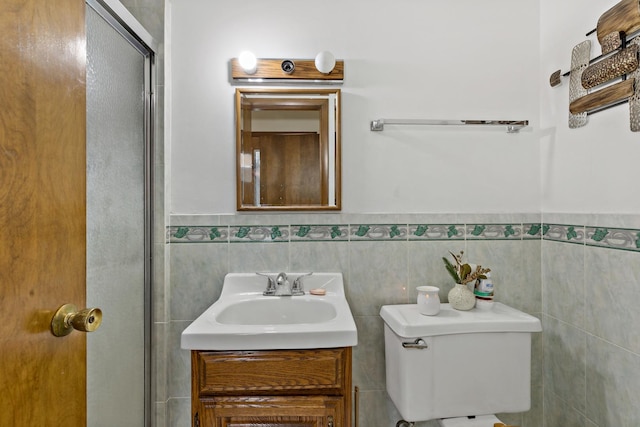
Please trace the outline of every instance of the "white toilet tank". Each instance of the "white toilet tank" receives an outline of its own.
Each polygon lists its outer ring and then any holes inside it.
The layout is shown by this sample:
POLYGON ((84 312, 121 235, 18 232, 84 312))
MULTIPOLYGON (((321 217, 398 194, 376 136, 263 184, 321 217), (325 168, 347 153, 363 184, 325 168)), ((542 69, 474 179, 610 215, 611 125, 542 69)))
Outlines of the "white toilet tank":
POLYGON ((458 311, 443 303, 439 315, 426 316, 419 313, 416 304, 382 306, 380 314, 385 324, 386 383, 388 393, 404 420, 412 422, 451 417, 494 414, 501 412, 521 412, 530 409, 531 333, 542 331, 539 319, 500 303, 494 303, 492 311, 458 311))

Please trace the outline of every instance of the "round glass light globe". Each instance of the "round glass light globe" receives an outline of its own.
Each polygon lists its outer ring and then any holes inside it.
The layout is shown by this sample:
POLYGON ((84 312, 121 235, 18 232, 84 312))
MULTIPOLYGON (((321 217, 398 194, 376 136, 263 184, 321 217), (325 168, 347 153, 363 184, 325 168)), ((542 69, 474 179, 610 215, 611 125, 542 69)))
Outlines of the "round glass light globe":
POLYGON ((328 74, 334 69, 336 62, 334 55, 330 52, 326 51, 322 51, 316 55, 315 60, 315 65, 318 71, 324 74, 328 74))
POLYGON ((254 74, 257 69, 257 60, 254 54, 248 51, 244 51, 239 54, 238 60, 240 65, 246 74, 254 74))

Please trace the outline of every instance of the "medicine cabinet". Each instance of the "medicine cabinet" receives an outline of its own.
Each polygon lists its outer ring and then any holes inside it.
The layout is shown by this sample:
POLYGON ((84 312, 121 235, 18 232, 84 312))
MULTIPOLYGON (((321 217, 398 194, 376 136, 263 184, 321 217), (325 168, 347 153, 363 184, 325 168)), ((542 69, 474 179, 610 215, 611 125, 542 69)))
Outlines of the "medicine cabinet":
POLYGON ((238 88, 236 92, 236 143, 237 209, 241 211, 280 210, 339 210, 341 206, 340 115, 340 89, 314 89, 238 88))

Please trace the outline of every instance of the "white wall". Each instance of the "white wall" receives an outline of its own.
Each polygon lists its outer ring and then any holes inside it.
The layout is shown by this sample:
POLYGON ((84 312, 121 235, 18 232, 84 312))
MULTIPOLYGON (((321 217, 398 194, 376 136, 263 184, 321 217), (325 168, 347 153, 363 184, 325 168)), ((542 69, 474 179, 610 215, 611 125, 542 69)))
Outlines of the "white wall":
POLYGON ((246 1, 177 0, 171 2, 171 47, 167 59, 171 64, 171 73, 167 78, 171 95, 168 114, 171 143, 171 211, 177 214, 214 214, 235 212, 235 161, 233 87, 229 82, 228 61, 247 48, 260 57, 313 58, 320 50, 329 50, 345 62, 345 82, 343 88, 343 212, 461 212, 540 212, 539 88, 539 1, 501 0, 404 0, 397 2, 370 0, 307 2, 296 0, 246 1), (370 120, 380 118, 476 119, 530 120, 532 126, 514 136, 501 130, 390 127, 380 134, 369 131, 370 120))
POLYGON ((592 58, 600 54, 601 50, 595 34, 588 38, 584 34, 596 27, 598 19, 605 11, 617 4, 617 0, 595 0, 587 2, 579 0, 541 0, 541 30, 540 126, 542 155, 541 159, 543 186, 543 211, 566 213, 638 213, 640 209, 640 198, 637 191, 637 182, 640 177, 638 162, 640 158, 640 134, 629 131, 629 114, 627 104, 588 117, 590 122, 583 128, 568 129, 569 77, 565 78, 561 86, 552 89, 548 83, 549 75, 556 70, 569 71, 572 47, 587 39, 592 40, 592 58))

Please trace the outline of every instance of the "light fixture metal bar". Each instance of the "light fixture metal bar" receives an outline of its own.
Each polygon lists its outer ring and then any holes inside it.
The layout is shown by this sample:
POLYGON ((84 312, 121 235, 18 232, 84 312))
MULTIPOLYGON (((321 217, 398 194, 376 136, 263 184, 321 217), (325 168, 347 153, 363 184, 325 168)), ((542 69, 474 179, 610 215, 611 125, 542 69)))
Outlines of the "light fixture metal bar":
POLYGON ((518 133, 520 129, 524 128, 529 124, 528 120, 448 120, 426 119, 378 119, 370 121, 370 131, 383 131, 385 125, 419 125, 442 126, 463 126, 467 125, 482 126, 505 126, 507 130, 507 133, 518 133))

